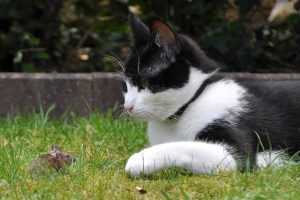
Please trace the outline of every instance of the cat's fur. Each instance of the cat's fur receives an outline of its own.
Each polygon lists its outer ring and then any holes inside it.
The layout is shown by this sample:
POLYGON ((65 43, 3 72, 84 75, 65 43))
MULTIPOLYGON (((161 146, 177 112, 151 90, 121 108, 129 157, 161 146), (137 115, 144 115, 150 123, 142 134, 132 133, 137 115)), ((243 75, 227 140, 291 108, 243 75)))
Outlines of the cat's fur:
POLYGON ((129 14, 129 20, 134 36, 135 47, 124 71, 124 109, 132 116, 148 122, 148 136, 151 146, 131 156, 126 165, 126 172, 132 175, 150 174, 161 169, 171 167, 178 167, 191 170, 197 173, 217 173, 221 171, 262 167, 272 164, 280 164, 284 162, 284 152, 293 157, 300 149, 300 85, 273 83, 260 84, 250 83, 239 83, 234 80, 218 75, 219 65, 209 58, 194 41, 186 36, 176 33, 165 23, 159 20, 153 20, 148 28, 147 26, 132 14, 129 14))

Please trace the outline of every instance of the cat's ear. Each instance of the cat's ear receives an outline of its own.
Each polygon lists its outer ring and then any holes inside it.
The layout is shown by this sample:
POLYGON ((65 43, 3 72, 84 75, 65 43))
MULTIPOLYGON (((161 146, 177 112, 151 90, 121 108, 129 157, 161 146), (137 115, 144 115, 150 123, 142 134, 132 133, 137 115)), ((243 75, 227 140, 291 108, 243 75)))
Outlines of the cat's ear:
POLYGON ((138 18, 130 11, 129 10, 129 14, 128 18, 131 29, 133 33, 134 41, 134 43, 137 48, 141 47, 145 45, 149 42, 150 38, 150 32, 148 27, 138 18))
POLYGON ((175 53, 179 54, 180 52, 180 47, 179 43, 177 39, 176 33, 171 29, 171 27, 164 22, 158 19, 156 19, 151 22, 150 31, 151 34, 154 38, 155 44, 160 47, 162 46, 168 51, 170 51, 170 53, 175 53))

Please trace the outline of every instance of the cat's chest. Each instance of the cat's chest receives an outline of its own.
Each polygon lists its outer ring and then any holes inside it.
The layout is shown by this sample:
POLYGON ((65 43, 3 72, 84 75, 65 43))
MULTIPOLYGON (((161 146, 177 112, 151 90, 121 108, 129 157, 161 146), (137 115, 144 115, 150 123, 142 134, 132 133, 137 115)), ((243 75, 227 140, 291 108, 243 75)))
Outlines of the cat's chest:
POLYGON ((181 128, 178 123, 172 123, 152 122, 148 122, 148 135, 149 141, 151 146, 154 145, 171 142, 180 141, 194 141, 197 133, 197 131, 192 131, 192 133, 190 129, 190 134, 186 134, 187 132, 181 130, 181 128))
POLYGON ((162 121, 148 122, 148 134, 150 145, 154 145, 164 143, 178 141, 194 141, 199 133, 208 126, 221 120, 230 124, 235 124, 235 121, 240 114, 247 111, 247 101, 245 100, 246 90, 234 82, 229 80, 227 81, 220 81, 212 85, 205 90, 202 95, 191 104, 188 107, 183 114, 178 120, 170 121, 162 121))

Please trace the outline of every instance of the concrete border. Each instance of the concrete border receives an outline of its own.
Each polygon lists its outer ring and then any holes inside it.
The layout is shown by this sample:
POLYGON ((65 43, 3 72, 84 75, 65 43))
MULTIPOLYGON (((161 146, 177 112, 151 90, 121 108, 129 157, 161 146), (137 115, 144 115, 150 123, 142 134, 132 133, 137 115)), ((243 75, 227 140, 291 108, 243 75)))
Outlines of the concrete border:
POLYGON ((9 114, 15 114, 25 112, 30 112, 35 111, 39 112, 40 108, 46 110, 52 106, 54 106, 53 114, 59 116, 63 114, 67 109, 81 115, 87 115, 90 111, 88 106, 92 106, 93 101, 92 94, 92 78, 91 74, 48 74, 44 73, 34 74, 10 73, 4 74, 4 73, 0 75, 0 116, 5 116, 9 114))
POLYGON ((268 73, 264 74, 258 73, 241 73, 236 72, 232 73, 221 73, 224 74, 224 75, 235 79, 258 80, 300 80, 300 73, 268 73))
MULTIPOLYGON (((10 114, 15 114, 25 112, 31 112, 35 111, 39 112, 40 108, 46 110, 54 105, 53 115, 60 116, 67 110, 71 111, 77 114, 85 116, 94 110, 105 112, 109 109, 122 104, 121 82, 116 73, 69 73, 38 73, 34 74, 18 73, 0 73, 0 116, 6 116, 10 114)), ((226 76, 240 80, 251 81, 279 81, 288 80, 299 85, 300 90, 300 74, 262 74, 240 73, 222 73, 226 76)))

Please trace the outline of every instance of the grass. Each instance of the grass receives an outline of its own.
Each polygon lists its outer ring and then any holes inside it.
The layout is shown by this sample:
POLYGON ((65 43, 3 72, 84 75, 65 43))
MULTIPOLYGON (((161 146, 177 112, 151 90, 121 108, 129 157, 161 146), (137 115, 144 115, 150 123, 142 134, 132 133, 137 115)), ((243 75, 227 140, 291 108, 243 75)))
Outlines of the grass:
POLYGON ((168 169, 149 177, 137 178, 131 178, 124 173, 124 168, 126 161, 131 154, 143 148, 147 143, 144 124, 130 119, 115 120, 109 115, 104 117, 96 113, 86 118, 73 116, 65 117, 58 120, 49 120, 47 113, 40 113, 31 115, 0 119, 0 199, 7 199, 300 199, 300 165, 288 165, 279 169, 271 168, 251 173, 242 173, 236 172, 220 174, 216 176, 210 175, 196 175, 190 172, 178 169, 168 169), (54 142, 63 148, 74 153, 77 158, 77 162, 63 172, 49 176, 42 176, 32 177, 28 171, 29 164, 41 154, 49 152, 49 148, 54 142), (137 186, 144 188, 148 192, 142 195, 136 191, 137 186))

